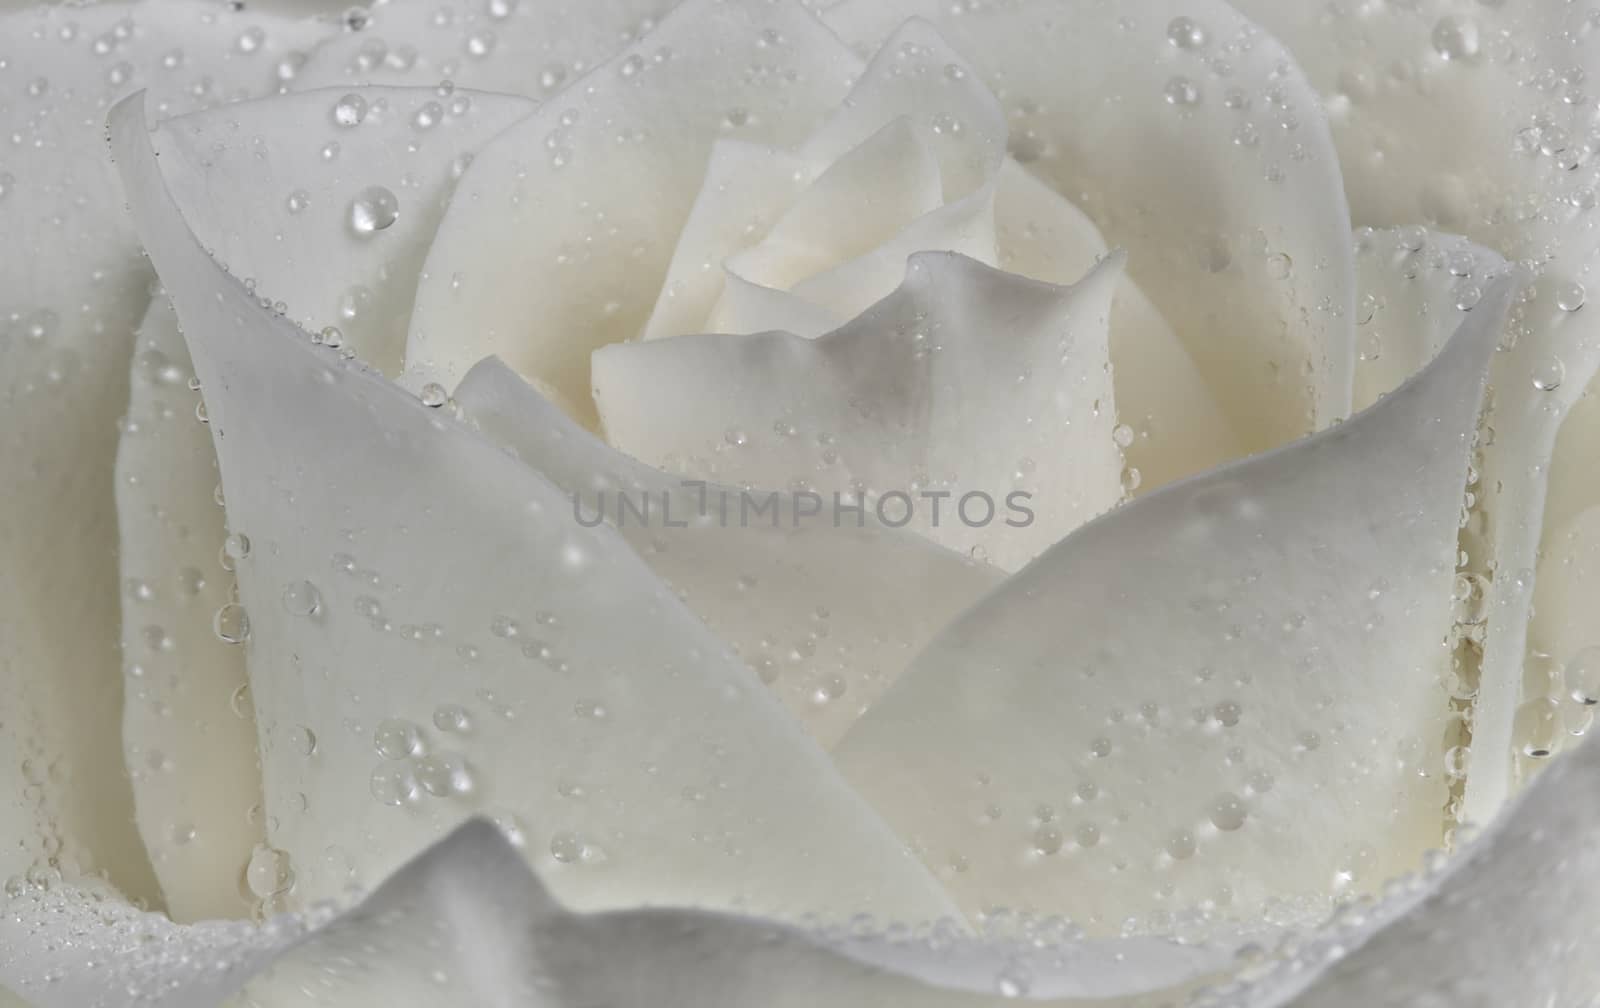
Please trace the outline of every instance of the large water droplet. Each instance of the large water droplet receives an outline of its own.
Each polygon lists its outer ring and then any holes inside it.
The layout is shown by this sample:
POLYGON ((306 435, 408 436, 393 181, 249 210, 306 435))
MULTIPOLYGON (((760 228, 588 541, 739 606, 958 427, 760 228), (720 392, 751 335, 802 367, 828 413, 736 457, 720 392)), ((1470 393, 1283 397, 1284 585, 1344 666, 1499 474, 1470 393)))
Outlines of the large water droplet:
POLYGON ((1564 676, 1565 685, 1572 699, 1578 703, 1588 706, 1600 704, 1600 646, 1590 646, 1579 651, 1570 659, 1565 667, 1564 676))
POLYGON ((309 581, 301 580, 290 583, 284 590, 282 600, 285 610, 295 616, 308 617, 316 614, 321 606, 321 596, 319 590, 309 581))
POLYGON ((243 644, 250 636, 250 623, 248 615, 244 607, 237 603, 228 603, 219 608, 214 615, 213 624, 214 633, 220 640, 230 644, 243 644))
POLYGON ((398 201, 393 192, 382 186, 370 186, 360 192, 350 204, 349 219, 351 230, 358 236, 367 236, 391 227, 399 217, 398 201))
POLYGON ((1462 17, 1447 16, 1440 19, 1432 30, 1431 39, 1434 50, 1446 60, 1470 62, 1478 57, 1480 49, 1479 33, 1475 23, 1462 17))
POLYGON ((397 760, 419 755, 423 748, 423 741, 420 729, 415 723, 402 719, 386 719, 377 726, 374 735, 374 748, 384 759, 397 760))
POLYGON ((246 869, 245 878, 248 890, 258 898, 265 900, 285 893, 294 887, 295 878, 289 856, 286 852, 260 843, 254 848, 246 869))
POLYGON ((332 114, 334 122, 341 127, 348 128, 360 125, 364 120, 368 111, 368 104, 365 98, 358 94, 350 93, 339 98, 333 107, 332 114))

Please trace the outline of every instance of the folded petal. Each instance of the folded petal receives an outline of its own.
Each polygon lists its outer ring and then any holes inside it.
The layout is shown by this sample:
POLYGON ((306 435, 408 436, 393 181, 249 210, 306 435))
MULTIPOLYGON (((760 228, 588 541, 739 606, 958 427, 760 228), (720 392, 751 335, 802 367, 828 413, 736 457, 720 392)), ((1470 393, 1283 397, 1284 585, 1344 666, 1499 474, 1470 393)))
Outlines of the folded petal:
POLYGON ((1518 1008, 1591 1004, 1600 984, 1600 968, 1589 950, 1600 923, 1600 848, 1592 841, 1600 822, 1600 742, 1591 740, 1550 767, 1474 843, 1426 876, 1397 881, 1381 905, 1355 908, 1249 986, 1221 988, 1217 995, 1245 1007, 1343 1008, 1350 1004, 1386 1008, 1460 1004, 1518 1008))
POLYGON ((690 0, 668 15, 650 36, 595 70, 585 82, 490 143, 463 178, 427 261, 408 343, 407 366, 415 381, 439 381, 451 387, 479 359, 496 354, 520 373, 557 390, 588 423, 589 355, 598 346, 636 336, 649 316, 679 233, 692 208, 713 142, 729 132, 752 142, 792 146, 811 133, 840 100, 860 63, 828 30, 797 4, 738 4, 690 0))
POLYGON ((569 521, 566 495, 458 422, 311 342, 286 320, 262 308, 197 245, 164 187, 136 99, 118 105, 111 122, 113 144, 140 234, 182 320, 206 402, 228 500, 229 553, 236 563, 241 602, 217 617, 246 651, 261 744, 269 834, 244 873, 248 887, 269 906, 337 895, 349 882, 376 879, 477 808, 492 807, 530 842, 529 856, 552 868, 553 888, 582 907, 672 902, 798 911, 853 906, 912 920, 948 912, 943 894, 767 691, 662 585, 612 531, 569 521))
POLYGON ((354 351, 362 360, 388 375, 398 374, 422 263, 459 174, 483 144, 536 107, 530 99, 441 88, 321 90, 238 105, 163 122, 155 140, 172 193, 203 244, 262 300, 304 327, 354 351))
POLYGON ((874 516, 844 515, 838 523, 824 500, 782 495, 768 505, 769 494, 685 480, 636 462, 582 428, 499 361, 491 358, 474 367, 453 396, 467 417, 483 432, 570 494, 584 521, 607 519, 664 581, 673 586, 694 613, 766 681, 821 744, 830 747, 891 683, 937 631, 1001 579, 995 569, 944 550, 909 531, 888 527, 874 516), (762 517, 742 521, 748 500, 763 507, 762 517))
POLYGON ((1160 930, 1189 915, 1256 922, 1317 915, 1340 893, 1374 888, 1441 843, 1447 787, 1442 746, 1449 701, 1443 677, 1462 490, 1485 377, 1511 289, 1503 280, 1467 318, 1450 344, 1421 375, 1356 418, 1283 450, 1220 469, 1133 502, 1069 537, 956 622, 852 729, 833 755, 850 778, 971 909, 996 905, 1065 913, 1093 932, 1160 930))
POLYGON ((163 296, 155 300, 138 331, 128 409, 117 457, 116 479, 125 689, 122 736, 141 834, 173 920, 247 917, 252 905, 239 880, 255 846, 264 840, 261 783, 243 652, 219 639, 213 624, 216 612, 233 600, 234 577, 225 567, 223 510, 216 497, 220 476, 209 432, 196 416, 198 397, 186 387, 194 372, 172 307, 163 296))
POLYGON ((1388 227, 1420 219, 1466 236, 1538 271, 1537 284, 1519 305, 1494 376, 1494 441, 1485 448, 1478 504, 1486 564, 1500 572, 1491 582, 1465 816, 1486 822, 1514 790, 1518 767, 1517 710, 1542 697, 1523 688, 1524 665, 1545 661, 1528 632, 1531 607, 1537 593, 1539 543, 1558 541, 1573 510, 1600 504, 1600 485, 1578 493, 1592 471, 1592 443, 1600 428, 1580 417, 1558 451, 1558 433, 1567 411, 1600 370, 1600 338, 1593 315, 1582 310, 1586 288, 1595 289, 1600 233, 1593 220, 1600 164, 1591 154, 1597 112, 1590 93, 1600 66, 1600 43, 1587 7, 1551 0, 1515 4, 1329 5, 1237 0, 1238 6, 1290 44, 1329 110, 1353 215, 1357 223, 1388 227), (1570 503, 1546 516, 1547 481, 1563 472, 1570 503))
MULTIPOLYGON (((1110 354, 1117 415, 1132 435, 1124 450, 1130 471, 1129 490, 1148 491, 1245 454, 1241 442, 1185 345, 1131 277, 1124 275, 1119 281, 1110 319, 1110 354)), ((1089 216, 1009 157, 998 170, 995 209, 998 264, 1003 270, 1062 285, 1083 276, 1109 249, 1089 216)))
POLYGON ((1179 333, 1248 449, 1259 451, 1348 413, 1351 375, 1350 327, 1354 277, 1345 239, 1349 224, 1335 151, 1316 96, 1283 48, 1217 0, 1158 0, 1132 8, 1118 0, 955 5, 938 0, 847 0, 826 9, 825 20, 857 48, 870 50, 908 16, 925 17, 980 70, 1007 110, 1016 157, 1058 191, 1086 197, 1083 206, 1113 244, 1128 249, 1132 274, 1179 333), (1178 36, 1172 26, 1180 20, 1195 29, 1178 36))
POLYGON ((1357 355, 1355 374, 1355 404, 1363 410, 1401 385, 1437 355, 1464 318, 1463 314, 1478 307, 1491 280, 1505 272, 1506 262, 1499 255, 1458 236, 1433 233, 1422 227, 1386 230, 1360 229, 1355 236, 1358 293, 1360 297, 1356 311, 1357 355))
POLYGON ((276 59, 311 42, 326 26, 193 0, 156 4, 45 5, 0 13, 0 37, 6 38, 6 96, 0 103, 7 141, 0 173, 0 228, 7 246, 0 267, 0 466, 12 475, 0 543, 0 878, 23 871, 37 859, 52 858, 73 869, 103 871, 130 895, 159 903, 159 892, 137 835, 120 740, 122 706, 116 518, 112 481, 119 419, 125 410, 134 330, 147 305, 149 274, 125 219, 116 177, 104 157, 102 125, 110 103, 136 87, 149 87, 156 106, 175 112, 268 90, 276 59))
POLYGON ((652 465, 727 483, 861 495, 882 521, 910 526, 953 550, 982 554, 1004 569, 1015 569, 1076 527, 1121 499, 1121 468, 1106 355, 1108 314, 1122 260, 1109 259, 1075 287, 1063 288, 1006 274, 949 252, 913 255, 900 289, 839 330, 814 340, 779 332, 745 336, 689 336, 604 347, 594 357, 595 400, 611 443, 652 465))
POLYGON ((461 1008, 531 1003, 558 1008, 693 1005, 699 1008, 792 1008, 822 1004, 844 1008, 972 1008, 1008 1004, 1026 992, 1048 1004, 1113 1006, 1154 1003, 1124 996, 1176 986, 1228 963, 1216 950, 1143 940, 1055 945, 1050 939, 987 943, 815 933, 756 918, 669 908, 576 915, 554 900, 489 823, 466 824, 394 875, 363 904, 295 947, 247 985, 232 1004, 272 1008, 295 1002, 295 992, 310 990, 340 1005, 425 1006, 444 998, 461 1008))

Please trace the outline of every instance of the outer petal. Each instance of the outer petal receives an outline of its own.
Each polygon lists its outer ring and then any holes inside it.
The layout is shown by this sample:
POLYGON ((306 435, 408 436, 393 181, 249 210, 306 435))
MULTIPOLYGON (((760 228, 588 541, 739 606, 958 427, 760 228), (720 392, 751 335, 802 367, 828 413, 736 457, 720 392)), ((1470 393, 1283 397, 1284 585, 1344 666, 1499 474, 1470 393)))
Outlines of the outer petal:
POLYGON ((1110 377, 1105 366, 1107 317, 1121 260, 1109 260, 1076 287, 1062 288, 1003 273, 948 252, 913 255, 900 289, 839 330, 814 341, 780 332, 748 336, 697 336, 609 346, 595 354, 595 396, 608 437, 618 447, 654 465, 728 482, 767 487, 800 486, 849 495, 863 493, 883 521, 910 525, 949 548, 986 555, 1002 568, 1015 569, 1071 530, 1119 501, 1121 460, 1114 438, 1110 377))
POLYGON ((1296 1008, 1341 1008, 1352 1005, 1392 1008, 1459 1005, 1511 1008, 1590 1005, 1600 987, 1600 968, 1588 950, 1600 923, 1600 900, 1595 881, 1600 875, 1600 848, 1592 841, 1600 822, 1600 742, 1592 740, 1539 777, 1472 846, 1429 877, 1395 885, 1396 894, 1376 908, 1357 908, 1250 987, 1219 989, 1217 1003, 1259 1008, 1289 1004, 1296 1008))
POLYGON ((1128 249, 1133 275, 1177 329, 1250 450, 1275 445, 1348 413, 1351 375, 1350 330, 1353 278, 1345 237, 1349 227, 1337 160, 1319 103, 1285 50, 1218 0, 1160 0, 1131 8, 1120 0, 1017 0, 953 6, 943 0, 848 0, 827 9, 825 19, 849 41, 869 49, 908 15, 928 17, 953 46, 980 68, 1011 116, 1013 150, 1032 170, 1061 192, 1086 195, 1084 207, 1114 244, 1128 249), (1181 16, 1199 26, 1210 47, 1174 46, 1170 24, 1181 16))
MULTIPOLYGON (((414 378, 454 383, 480 358, 497 354, 520 373, 543 382, 575 404, 588 403, 590 353, 596 347, 637 336, 650 313, 680 230, 691 211, 714 140, 734 130, 741 139, 790 146, 809 135, 840 100, 860 64, 826 28, 793 3, 751 4, 690 0, 664 19, 657 30, 488 147, 465 176, 432 248, 413 320, 407 364, 414 378)), ((583 408, 579 418, 592 423, 593 413, 583 408)))
MULTIPOLYGON (((1035 943, 938 943, 921 939, 895 941, 804 932, 775 922, 695 911, 635 910, 585 915, 572 913, 553 900, 490 825, 479 822, 467 824, 389 879, 366 903, 319 932, 249 983, 231 1004, 240 1008, 278 1008, 299 1002, 298 991, 316 991, 319 1003, 404 1007, 448 1003, 465 1008, 518 1004, 566 1008, 601 1005, 617 1008, 692 1005, 698 1008, 795 1008, 825 1004, 839 1008, 977 1008, 1007 1004, 1027 992, 1053 1005, 1133 1006, 1157 1001, 1119 995, 1168 987, 1225 964, 1215 951, 1144 940, 1054 946, 1045 935, 1035 943)), ((1169 989, 1158 996, 1164 1004, 1177 993, 1169 989)))
POLYGON ((174 196, 202 243, 260 298, 314 333, 335 326, 341 341, 370 365, 389 375, 398 374, 422 264, 457 178, 482 144, 534 109, 533 101, 505 95, 463 92, 450 88, 369 88, 352 91, 322 90, 229 107, 163 122, 155 142, 174 196))
POLYGON ((498 0, 488 3, 471 0, 381 0, 346 16, 346 33, 326 41, 287 69, 294 86, 304 88, 376 84, 433 86, 446 79, 464 87, 544 98, 554 95, 604 59, 649 32, 659 18, 674 6, 676 0, 498 0))
POLYGON ((557 489, 457 423, 441 417, 388 383, 314 348, 286 321, 262 309, 200 249, 166 191, 134 100, 112 115, 113 140, 139 230, 185 324, 219 452, 244 612, 229 613, 235 637, 247 637, 269 815, 268 844, 254 854, 245 878, 256 895, 299 902, 339 892, 349 879, 376 878, 484 803, 520 818, 558 891, 587 907, 665 901, 800 910, 857 905, 916 920, 946 911, 942 893, 759 683, 673 598, 612 532, 567 523, 569 502, 557 489), (329 451, 330 430, 347 450, 329 451))
POLYGON ((101 125, 109 103, 135 86, 148 86, 162 108, 186 109, 267 89, 276 58, 313 38, 322 28, 201 2, 175 1, 158 5, 43 6, 0 14, 0 34, 6 41, 0 67, 0 117, 8 143, 0 164, 0 228, 9 249, 0 271, 0 465, 12 476, 0 541, 0 877, 9 877, 40 857, 58 857, 66 867, 102 870, 132 895, 157 901, 154 878, 133 829, 133 810, 122 762, 116 521, 111 480, 135 326, 146 307, 148 275, 123 217, 115 176, 103 160, 101 125))
MULTIPOLYGON (((1600 368, 1600 337, 1592 307, 1582 312, 1585 290, 1599 290, 1600 220, 1594 215, 1600 163, 1592 154, 1598 112, 1591 96, 1600 65, 1600 39, 1587 6, 1554 0, 1470 5, 1434 0, 1404 4, 1304 4, 1238 0, 1238 5, 1289 42, 1326 100, 1343 160, 1352 211, 1358 223, 1390 226, 1422 218, 1537 267, 1540 281, 1514 319, 1507 352, 1495 367, 1494 442, 1485 452, 1482 501, 1486 557, 1501 574, 1490 586, 1490 610, 1475 719, 1466 815, 1479 823, 1494 815, 1516 782, 1516 713, 1523 702, 1543 699, 1524 689, 1523 666, 1548 659, 1528 632, 1540 542, 1564 542, 1572 509, 1600 504, 1600 487, 1590 481, 1592 446, 1600 431, 1592 413, 1579 413, 1570 433, 1557 437, 1568 410, 1600 368), (1554 472, 1569 500, 1546 516, 1546 483, 1554 472)), ((1566 604, 1545 593, 1545 606, 1566 604)))
MULTIPOLYGON (((662 579, 674 586, 692 610, 770 684, 819 742, 830 747, 891 683, 937 631, 1001 579, 994 568, 945 551, 910 532, 887 527, 873 517, 858 528, 848 520, 837 525, 819 511, 807 517, 799 498, 779 502, 765 520, 738 521, 742 491, 683 480, 630 459, 583 429, 496 359, 477 364, 457 390, 454 399, 478 428, 569 493, 587 520, 602 512, 662 579), (623 515, 623 495, 632 509, 623 515)), ((747 495, 760 502, 768 495, 756 490, 747 495)))
POLYGON ((1373 888, 1441 841, 1446 785, 1441 758, 1448 694, 1437 672, 1451 624, 1449 604, 1461 491, 1487 366, 1511 291, 1502 281, 1422 376, 1351 421, 1286 449, 1212 472, 1135 502, 1069 537, 952 626, 851 731, 834 755, 849 777, 944 876, 966 906, 1037 907, 1068 913, 1097 931, 1170 927, 1171 915, 1197 912, 1249 921, 1282 900, 1273 917, 1314 913, 1342 888, 1373 888))
POLYGON ((1437 354, 1463 319, 1462 313, 1477 308, 1491 279, 1505 271, 1507 263, 1497 254, 1458 236, 1434 234, 1421 227, 1396 230, 1358 230, 1355 239, 1359 301, 1356 317, 1358 357, 1355 384, 1355 405, 1363 410, 1404 383, 1437 354))
POLYGON ((264 839, 261 782, 243 652, 217 639, 213 615, 235 597, 233 573, 223 568, 224 514, 215 497, 220 477, 208 430, 196 417, 197 396, 185 387, 194 372, 175 314, 164 296, 155 300, 140 329, 134 360, 129 411, 117 457, 116 486, 122 584, 122 635, 126 695, 121 734, 133 785, 140 834, 151 856, 170 916, 179 921, 247 916, 252 906, 239 881, 254 847, 264 839))

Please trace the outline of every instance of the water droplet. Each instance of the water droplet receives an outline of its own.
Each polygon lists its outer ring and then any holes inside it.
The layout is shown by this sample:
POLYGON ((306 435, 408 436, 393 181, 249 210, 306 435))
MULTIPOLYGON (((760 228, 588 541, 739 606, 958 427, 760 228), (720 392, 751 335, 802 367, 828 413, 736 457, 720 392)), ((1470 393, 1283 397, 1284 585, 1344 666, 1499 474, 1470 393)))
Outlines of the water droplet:
POLYGON ((1576 312, 1584 306, 1586 295, 1585 287, 1581 283, 1575 282, 1569 282, 1561 285, 1555 290, 1555 302, 1558 309, 1564 312, 1576 312))
POLYGON ((1167 39, 1171 45, 1184 50, 1195 50, 1203 48, 1209 39, 1204 27, 1190 17, 1181 16, 1170 20, 1167 29, 1167 39))
POLYGON ((369 782, 369 789, 372 796, 382 804, 390 806, 400 806, 417 800, 420 796, 419 786, 408 763, 388 763, 377 767, 372 773, 369 782))
POLYGON ((1579 651, 1568 661, 1564 671, 1564 681, 1572 699, 1578 703, 1588 706, 1600 704, 1600 646, 1590 646, 1579 651))
POLYGON ((295 616, 306 617, 315 615, 321 607, 321 593, 312 582, 305 580, 300 580, 291 583, 285 587, 282 597, 283 606, 288 613, 295 616))
POLYGON ((1247 815, 1245 803, 1236 795, 1231 793, 1225 793, 1214 799, 1209 814, 1210 820, 1217 829, 1224 831, 1235 831, 1243 826, 1247 815))
MULTIPOLYGON (((336 125, 345 128, 350 128, 360 125, 364 120, 368 112, 368 104, 365 98, 358 94, 348 93, 338 99, 333 107, 332 116, 336 125)), ((330 159, 326 152, 324 147, 324 159, 330 159)))
POLYGON ((1125 424, 1117 424, 1113 429, 1112 436, 1116 445, 1122 448, 1128 448, 1134 443, 1135 437, 1135 433, 1131 427, 1125 424))
POLYGON ((360 192, 351 203, 349 210, 349 221, 351 229, 357 236, 367 236, 392 226, 399 217, 398 201, 393 192, 382 186, 370 186, 360 192))
POLYGON ((1189 78, 1178 76, 1170 79, 1167 83, 1164 90, 1164 96, 1167 103, 1180 107, 1189 107, 1198 104, 1202 98, 1197 86, 1189 78))
POLYGON ((1477 25, 1470 20, 1455 16, 1445 16, 1436 23, 1431 34, 1432 45, 1435 51, 1446 60, 1468 62, 1475 60, 1480 53, 1480 40, 1477 25))
POLYGON ((562 831, 553 835, 549 847, 551 855, 558 861, 564 863, 576 863, 582 860, 584 853, 585 846, 581 838, 570 832, 562 831))
POLYGON ((432 719, 436 728, 441 731, 455 733, 466 733, 471 731, 472 725, 471 715, 466 708, 455 704, 444 704, 435 709, 432 719))
POLYGON ((218 639, 230 644, 243 644, 250 636, 250 621, 244 606, 237 603, 229 603, 220 607, 216 612, 213 619, 213 630, 218 639))
POLYGON ((423 749, 423 741, 420 728, 412 722, 402 719, 385 719, 377 727, 374 733, 374 747, 378 754, 388 760, 406 759, 420 754, 423 749))
POLYGON ((464 758, 457 753, 439 753, 416 760, 414 767, 415 778, 429 794, 439 797, 467 794, 473 790, 475 782, 464 758))
POLYGON ((1543 758, 1552 755, 1558 745, 1563 726, 1558 704, 1548 698, 1538 698, 1524 703, 1516 712, 1514 724, 1514 734, 1520 752, 1528 757, 1543 758))
POLYGON ((249 891, 258 898, 264 900, 286 893, 294 887, 295 879, 289 855, 284 851, 259 843, 253 850, 246 869, 245 880, 249 891))
POLYGON ((412 121, 415 128, 419 130, 428 130, 438 124, 444 117, 444 109, 438 102, 427 102, 418 109, 414 115, 412 121))
POLYGON ((420 390, 419 398, 423 405, 432 408, 442 407, 449 401, 449 395, 444 386, 438 383, 427 383, 420 390))
POLYGON ((1564 378, 1564 363, 1558 358, 1552 357, 1535 366, 1531 378, 1534 388, 1539 391, 1554 391, 1560 387, 1564 378))
POLYGON ((240 533, 235 533, 226 537, 223 546, 223 551, 228 558, 236 562, 241 561, 249 557, 251 549, 251 542, 247 535, 240 533))

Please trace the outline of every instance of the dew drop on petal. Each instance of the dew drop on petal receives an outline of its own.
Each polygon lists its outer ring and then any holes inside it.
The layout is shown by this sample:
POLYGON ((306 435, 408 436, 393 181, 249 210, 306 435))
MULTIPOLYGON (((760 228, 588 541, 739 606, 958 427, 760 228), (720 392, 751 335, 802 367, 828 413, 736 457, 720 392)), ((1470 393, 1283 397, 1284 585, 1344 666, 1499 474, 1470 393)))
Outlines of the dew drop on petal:
POLYGON ((351 230, 358 236, 367 236, 388 228, 396 222, 399 216, 399 203, 393 192, 382 186, 370 186, 360 192, 350 204, 349 219, 351 230))
POLYGON ((391 718, 380 722, 374 733, 374 748, 379 755, 388 760, 402 760, 422 753, 423 743, 421 732, 417 725, 409 721, 391 718))
POLYGON ((285 610, 293 616, 308 617, 315 615, 321 608, 321 593, 314 584, 306 580, 291 582, 284 590, 282 600, 285 610))
POLYGON ((1600 646, 1591 646, 1578 651, 1566 664, 1564 672, 1565 685, 1572 699, 1578 703, 1587 706, 1600 705, 1600 646))
POLYGON ((286 893, 293 888, 295 877, 287 852, 259 843, 253 850, 246 868, 245 879, 249 891, 258 898, 263 900, 286 893))
POLYGON ((237 603, 229 603, 220 607, 213 616, 213 629, 217 639, 230 644, 243 644, 250 636, 250 621, 244 606, 237 603))
POLYGON ((335 102, 332 112, 333 119, 336 125, 346 128, 350 128, 360 125, 366 117, 368 110, 368 104, 365 98, 358 94, 350 93, 344 95, 335 102))
POLYGON ((1564 379, 1564 363, 1558 358, 1552 357, 1536 365, 1531 378, 1534 388, 1539 391, 1554 391, 1560 387, 1564 379))
POLYGON ((1564 312, 1575 312, 1583 307, 1586 297, 1585 287, 1581 283, 1573 282, 1567 282, 1558 287, 1555 292, 1555 302, 1558 309, 1564 312))
POLYGON ((1184 50, 1197 50, 1203 48, 1209 39, 1203 26, 1190 17, 1181 16, 1170 20, 1167 29, 1167 39, 1171 45, 1184 50))
POLYGON ((1514 733, 1519 751, 1524 755, 1533 758, 1545 758, 1553 754, 1558 744, 1563 727, 1559 706, 1550 698, 1538 698, 1524 703, 1516 712, 1514 723, 1514 733))

